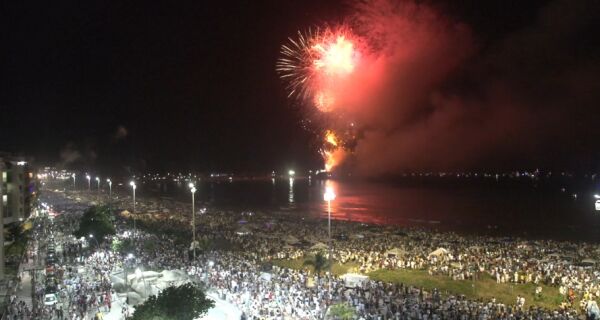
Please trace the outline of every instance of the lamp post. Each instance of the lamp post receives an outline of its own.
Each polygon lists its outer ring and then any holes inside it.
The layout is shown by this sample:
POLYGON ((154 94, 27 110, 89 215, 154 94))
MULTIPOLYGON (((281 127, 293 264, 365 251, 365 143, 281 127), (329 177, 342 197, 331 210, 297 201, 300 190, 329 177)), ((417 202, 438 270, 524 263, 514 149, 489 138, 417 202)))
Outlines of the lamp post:
POLYGON ((97 190, 99 194, 100 192, 100 179, 101 178, 97 177, 95 179, 97 183, 97 190))
POLYGON ((112 215, 112 182, 110 178, 106 178, 108 179, 106 180, 109 186, 109 198, 108 200, 110 213, 111 215, 111 219, 115 218, 112 215))
POLYGON ((109 179, 106 180, 109 186, 109 204, 111 203, 112 199, 112 183, 111 179, 107 178, 109 179))
POLYGON ((126 294, 127 294, 126 302, 127 304, 129 300, 128 298, 129 286, 127 274, 127 261, 133 259, 134 257, 135 256, 131 253, 129 253, 125 258, 123 262, 124 279, 125 283, 126 294))
POLYGON ((97 240, 97 238, 96 240, 93 234, 89 234, 89 238, 94 240, 96 242, 97 246, 97 248, 99 248, 99 244, 97 240))
POLYGON ((91 178, 88 173, 87 175, 86 173, 86 177, 88 181, 88 191, 91 191, 91 184, 90 180, 91 182, 91 178))
POLYGON ((193 183, 189 183, 189 186, 192 196, 192 238, 193 258, 195 262, 196 260, 196 239, 195 235, 196 231, 195 220, 195 193, 197 190, 194 185, 193 183))
POLYGON ((73 187, 75 191, 76 188, 76 175, 74 172, 72 175, 73 183, 73 187))
POLYGON ((136 204, 135 195, 136 185, 134 181, 131 181, 130 184, 131 188, 132 186, 133 194, 133 210, 134 228, 134 239, 136 235, 136 218, 135 214, 136 204))
POLYGON ((332 261, 332 251, 331 228, 331 201, 333 201, 336 197, 336 195, 332 187, 327 186, 324 195, 324 200, 327 201, 328 205, 328 236, 329 262, 329 288, 331 291, 331 281, 332 261))

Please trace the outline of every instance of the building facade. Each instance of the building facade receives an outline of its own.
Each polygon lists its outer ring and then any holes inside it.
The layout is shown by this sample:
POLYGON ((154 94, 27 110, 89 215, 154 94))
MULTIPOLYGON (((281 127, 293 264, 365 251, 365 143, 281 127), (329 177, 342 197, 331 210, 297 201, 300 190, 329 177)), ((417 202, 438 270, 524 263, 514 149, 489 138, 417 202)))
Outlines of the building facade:
POLYGON ((7 203, 7 196, 5 199, 5 191, 4 191, 6 187, 5 184, 5 171, 3 158, 0 157, 0 217, 4 218, 4 211, 5 203, 7 203))
POLYGON ((31 165, 27 162, 21 159, 8 158, 4 157, 1 161, 0 170, 0 181, 2 185, 0 188, 3 222, 6 224, 19 221, 23 221, 30 216, 34 198, 36 193, 35 176, 31 165))

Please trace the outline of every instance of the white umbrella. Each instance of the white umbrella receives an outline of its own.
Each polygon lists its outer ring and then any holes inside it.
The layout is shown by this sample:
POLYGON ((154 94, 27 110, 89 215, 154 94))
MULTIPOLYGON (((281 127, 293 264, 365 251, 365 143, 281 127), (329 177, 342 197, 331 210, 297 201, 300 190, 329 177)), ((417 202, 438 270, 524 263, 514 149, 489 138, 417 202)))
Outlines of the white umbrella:
POLYGON ((310 250, 321 250, 328 249, 328 246, 326 244, 319 242, 317 243, 311 247, 310 246, 310 250))

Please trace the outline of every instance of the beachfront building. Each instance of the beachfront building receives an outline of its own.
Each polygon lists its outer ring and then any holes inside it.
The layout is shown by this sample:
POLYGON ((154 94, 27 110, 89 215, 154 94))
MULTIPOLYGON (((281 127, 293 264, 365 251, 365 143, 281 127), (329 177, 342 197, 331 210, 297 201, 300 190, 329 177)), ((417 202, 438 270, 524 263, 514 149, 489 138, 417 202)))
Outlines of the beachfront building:
MULTIPOLYGON (((33 200, 36 192, 34 174, 33 170, 29 162, 22 158, 15 157, 4 153, 0 155, 0 225, 3 226, 15 222, 23 221, 30 216, 33 200)), ((4 267, 5 263, 4 254, 4 228, 0 226, 0 281, 4 280, 4 267)))
POLYGON ((0 188, 3 223, 7 224, 18 221, 25 221, 30 215, 36 190, 34 175, 33 170, 29 162, 22 158, 1 155, 0 160, 0 182, 2 186, 0 188))
POLYGON ((4 281, 4 275, 5 271, 4 270, 5 265, 4 252, 4 218, 3 220, 4 205, 5 201, 4 200, 5 180, 4 175, 5 177, 5 168, 3 159, 0 156, 0 227, 0 243, 0 281, 4 281))

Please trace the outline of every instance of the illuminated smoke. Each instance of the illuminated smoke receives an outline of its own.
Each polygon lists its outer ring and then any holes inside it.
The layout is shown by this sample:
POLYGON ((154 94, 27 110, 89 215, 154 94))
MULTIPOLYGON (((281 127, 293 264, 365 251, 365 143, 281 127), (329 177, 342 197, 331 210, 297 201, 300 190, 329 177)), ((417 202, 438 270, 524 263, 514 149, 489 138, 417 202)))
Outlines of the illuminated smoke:
POLYGON ((279 60, 278 71, 293 96, 301 92, 302 100, 328 116, 319 125, 333 130, 338 137, 348 123, 356 123, 355 142, 335 148, 318 133, 327 167, 332 168, 351 158, 353 172, 364 175, 379 175, 414 170, 439 170, 468 168, 482 164, 489 166, 515 168, 514 163, 543 164, 549 154, 556 160, 559 153, 566 158, 575 153, 587 155, 591 162, 590 150, 597 150, 597 141, 590 129, 600 122, 597 106, 600 90, 598 48, 587 44, 592 41, 600 5, 599 1, 585 0, 576 2, 557 0, 548 3, 527 26, 483 47, 468 26, 423 2, 380 0, 359 0, 344 32, 317 32, 302 39, 289 41, 300 45, 281 49, 283 55, 296 56, 296 60, 279 60), (339 150, 346 152, 344 156, 333 155, 339 150), (352 45, 343 44, 347 39, 352 45))

